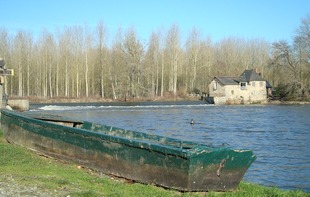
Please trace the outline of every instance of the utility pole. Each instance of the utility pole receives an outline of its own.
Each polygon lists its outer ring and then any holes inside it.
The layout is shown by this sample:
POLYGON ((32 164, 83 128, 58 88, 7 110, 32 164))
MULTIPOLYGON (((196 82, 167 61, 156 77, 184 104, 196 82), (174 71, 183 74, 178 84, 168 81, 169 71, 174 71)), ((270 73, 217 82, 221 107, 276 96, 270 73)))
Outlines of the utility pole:
POLYGON ((14 74, 14 70, 12 69, 8 69, 4 68, 5 64, 5 62, 1 57, 0 60, 0 109, 4 109, 6 107, 7 101, 7 97, 4 91, 3 87, 5 80, 4 76, 13 76, 14 74))

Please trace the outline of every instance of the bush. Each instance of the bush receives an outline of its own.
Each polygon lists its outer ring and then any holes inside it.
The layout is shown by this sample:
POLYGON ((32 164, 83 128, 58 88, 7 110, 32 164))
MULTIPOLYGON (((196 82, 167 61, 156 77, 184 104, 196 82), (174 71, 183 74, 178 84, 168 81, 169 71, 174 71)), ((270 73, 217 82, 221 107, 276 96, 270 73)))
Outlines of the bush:
POLYGON ((273 97, 282 100, 294 100, 305 101, 309 99, 309 94, 308 94, 310 90, 308 87, 304 87, 300 84, 302 83, 293 82, 291 83, 283 84, 279 84, 275 89, 273 93, 273 97))

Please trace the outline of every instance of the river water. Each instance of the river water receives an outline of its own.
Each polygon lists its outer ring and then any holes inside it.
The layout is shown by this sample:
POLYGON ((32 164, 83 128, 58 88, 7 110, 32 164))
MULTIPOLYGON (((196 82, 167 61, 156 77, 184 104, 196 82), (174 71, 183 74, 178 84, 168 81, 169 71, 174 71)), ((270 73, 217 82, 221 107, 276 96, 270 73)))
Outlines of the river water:
POLYGON ((237 149, 251 149, 257 157, 256 161, 252 164, 244 177, 244 181, 258 183, 267 186, 273 186, 290 190, 300 189, 310 193, 310 105, 272 105, 230 106, 220 106, 208 105, 202 102, 147 102, 133 103, 129 103, 98 103, 76 104, 58 104, 52 105, 46 104, 34 104, 30 106, 32 110, 43 110, 49 113, 57 114, 104 124, 117 127, 186 140, 194 141, 203 144, 216 146, 224 144, 237 149), (189 124, 192 118, 196 124, 189 124))

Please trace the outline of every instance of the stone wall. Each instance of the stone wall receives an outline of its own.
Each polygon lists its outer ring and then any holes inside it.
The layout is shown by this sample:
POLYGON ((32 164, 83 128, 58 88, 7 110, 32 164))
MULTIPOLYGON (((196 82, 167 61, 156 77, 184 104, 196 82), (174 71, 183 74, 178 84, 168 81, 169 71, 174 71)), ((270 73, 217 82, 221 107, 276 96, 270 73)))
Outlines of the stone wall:
POLYGON ((21 99, 19 100, 8 100, 8 103, 7 103, 12 109, 20 111, 25 111, 29 110, 29 100, 21 99))
POLYGON ((253 81, 249 83, 247 83, 245 87, 242 89, 240 85, 222 85, 218 82, 215 90, 214 86, 215 80, 214 80, 210 83, 209 88, 209 95, 210 97, 214 97, 214 100, 215 104, 243 104, 262 103, 266 103, 267 101, 267 97, 266 82, 264 81, 253 81))

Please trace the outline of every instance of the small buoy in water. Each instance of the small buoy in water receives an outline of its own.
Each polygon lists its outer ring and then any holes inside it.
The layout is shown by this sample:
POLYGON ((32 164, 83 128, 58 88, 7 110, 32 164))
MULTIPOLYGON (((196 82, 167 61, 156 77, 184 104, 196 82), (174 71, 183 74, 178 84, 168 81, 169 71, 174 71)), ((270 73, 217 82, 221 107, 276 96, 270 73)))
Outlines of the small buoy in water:
POLYGON ((192 119, 191 118, 190 124, 194 124, 194 120, 192 119))

